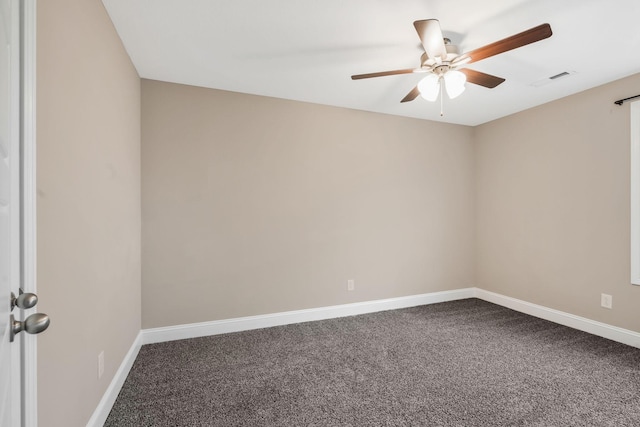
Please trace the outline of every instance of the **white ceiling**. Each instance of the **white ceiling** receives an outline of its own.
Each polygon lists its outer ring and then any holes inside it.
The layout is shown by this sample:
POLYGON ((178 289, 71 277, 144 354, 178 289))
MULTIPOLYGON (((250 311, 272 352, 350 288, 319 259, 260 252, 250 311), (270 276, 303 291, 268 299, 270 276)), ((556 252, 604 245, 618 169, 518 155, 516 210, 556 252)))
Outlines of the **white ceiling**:
MULTIPOLYGON (((431 120, 470 125, 476 125, 636 73, 640 72, 640 0, 634 0, 321 0, 102 0, 140 76, 144 78, 431 120), (422 50, 412 21, 430 18, 439 18, 443 33, 465 52, 544 23, 549 23, 554 33, 551 38, 468 65, 473 69, 505 78, 506 82, 492 90, 467 83, 467 90, 453 101, 445 97, 445 117, 439 117, 439 102, 431 103, 421 98, 401 104, 401 100, 424 75, 409 74, 354 81, 349 78, 353 74, 417 67, 422 50), (565 71, 576 73, 541 86, 531 85, 565 71)), ((640 93, 640 88, 630 87, 628 97, 640 93)))

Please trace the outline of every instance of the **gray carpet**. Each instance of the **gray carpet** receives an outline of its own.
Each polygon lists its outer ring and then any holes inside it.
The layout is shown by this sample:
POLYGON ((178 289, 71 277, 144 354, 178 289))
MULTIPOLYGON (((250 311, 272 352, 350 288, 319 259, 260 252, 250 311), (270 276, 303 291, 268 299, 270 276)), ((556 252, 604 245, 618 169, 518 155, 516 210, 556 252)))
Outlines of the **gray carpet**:
POLYGON ((105 425, 111 426, 525 426, 640 426, 640 350, 565 327, 476 299, 464 300, 357 316, 143 346, 105 425))

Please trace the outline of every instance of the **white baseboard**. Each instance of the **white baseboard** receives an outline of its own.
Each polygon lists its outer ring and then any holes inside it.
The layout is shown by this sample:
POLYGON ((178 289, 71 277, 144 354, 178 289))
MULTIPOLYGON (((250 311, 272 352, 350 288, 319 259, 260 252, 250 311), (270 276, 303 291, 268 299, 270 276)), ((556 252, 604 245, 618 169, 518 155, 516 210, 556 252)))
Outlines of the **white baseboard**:
POLYGON ((527 314, 635 347, 640 348, 640 333, 617 327, 557 310, 538 305, 478 288, 466 288, 458 290, 446 291, 402 297, 339 305, 261 315, 148 329, 141 330, 142 344, 147 344, 207 336, 326 319, 404 308, 475 297, 490 302, 527 314))
POLYGON ((457 290, 447 291, 363 302, 300 310, 269 314, 173 326, 148 329, 142 330, 142 343, 147 344, 214 335, 312 321, 349 316, 443 302, 475 297, 475 288, 466 288, 457 290))
POLYGON ((582 317, 531 303, 484 290, 477 288, 475 290, 475 297, 493 303, 530 315, 547 320, 605 338, 635 347, 640 349, 640 333, 606 324, 582 317))
POLYGON ((122 362, 115 375, 87 424, 87 427, 102 427, 106 420, 128 375, 138 354, 142 344, 142 331, 137 336, 122 362))

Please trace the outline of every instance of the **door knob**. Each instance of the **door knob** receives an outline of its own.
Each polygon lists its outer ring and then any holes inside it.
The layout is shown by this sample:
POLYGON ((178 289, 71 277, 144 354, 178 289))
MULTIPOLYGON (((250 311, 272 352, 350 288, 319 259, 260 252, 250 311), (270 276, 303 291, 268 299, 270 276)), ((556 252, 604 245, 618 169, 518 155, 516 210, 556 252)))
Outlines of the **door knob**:
POLYGON ((15 335, 23 331, 24 331, 30 334, 38 334, 44 331, 49 327, 50 321, 49 316, 43 313, 36 313, 31 315, 24 321, 19 321, 15 320, 13 315, 11 315, 11 319, 10 342, 13 342, 15 335))
POLYGON ((12 291, 11 296, 11 311, 16 307, 23 309, 29 309, 34 307, 38 303, 38 298, 36 294, 30 293, 24 293, 21 288, 17 299, 12 291))

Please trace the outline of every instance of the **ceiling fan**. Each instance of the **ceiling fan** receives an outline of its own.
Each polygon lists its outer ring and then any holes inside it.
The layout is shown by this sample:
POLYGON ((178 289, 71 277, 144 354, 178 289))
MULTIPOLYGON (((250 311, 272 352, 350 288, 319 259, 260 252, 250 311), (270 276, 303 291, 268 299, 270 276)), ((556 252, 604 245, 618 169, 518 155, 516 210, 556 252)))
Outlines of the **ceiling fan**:
POLYGON ((435 101, 440 96, 442 102, 443 86, 446 90, 449 98, 453 99, 464 91, 465 81, 489 88, 494 88, 505 81, 506 79, 463 67, 471 63, 545 39, 553 35, 550 25, 546 23, 468 52, 460 54, 457 46, 451 44, 450 39, 443 37, 438 19, 416 20, 414 26, 419 36, 425 52, 421 56, 421 64, 419 68, 413 68, 354 75, 350 77, 355 80, 392 75, 415 73, 427 73, 426 77, 421 80, 400 102, 412 101, 419 95, 430 101, 435 101))

